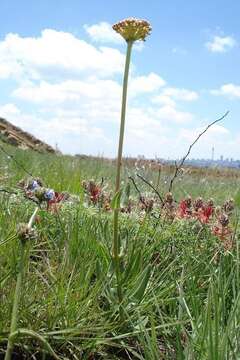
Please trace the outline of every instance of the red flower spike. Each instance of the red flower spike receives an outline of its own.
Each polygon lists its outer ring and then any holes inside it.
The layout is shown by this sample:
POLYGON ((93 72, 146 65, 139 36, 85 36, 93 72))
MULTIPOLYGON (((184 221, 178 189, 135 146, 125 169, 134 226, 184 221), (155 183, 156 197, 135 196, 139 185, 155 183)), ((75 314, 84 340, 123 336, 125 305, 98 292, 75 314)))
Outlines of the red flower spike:
POLYGON ((189 199, 184 199, 186 200, 182 200, 179 205, 178 212, 178 216, 181 218, 187 218, 191 217, 192 213, 191 206, 191 201, 190 203, 189 199))
POLYGON ((54 197, 53 199, 48 201, 47 204, 47 210, 50 211, 54 212, 58 212, 58 211, 60 207, 59 203, 63 201, 65 197, 65 195, 64 193, 54 192, 54 197))

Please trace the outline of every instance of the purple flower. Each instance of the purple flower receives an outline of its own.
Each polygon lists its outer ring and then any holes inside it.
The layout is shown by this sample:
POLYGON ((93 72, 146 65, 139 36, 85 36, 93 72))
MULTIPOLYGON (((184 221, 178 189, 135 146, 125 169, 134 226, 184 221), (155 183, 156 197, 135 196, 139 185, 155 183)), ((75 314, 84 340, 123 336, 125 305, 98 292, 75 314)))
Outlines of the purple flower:
POLYGON ((47 189, 45 193, 44 194, 44 198, 48 201, 53 200, 55 196, 55 191, 52 189, 47 189))
POLYGON ((34 181, 30 182, 27 188, 27 190, 32 191, 34 191, 40 187, 40 186, 37 180, 32 180, 34 181))

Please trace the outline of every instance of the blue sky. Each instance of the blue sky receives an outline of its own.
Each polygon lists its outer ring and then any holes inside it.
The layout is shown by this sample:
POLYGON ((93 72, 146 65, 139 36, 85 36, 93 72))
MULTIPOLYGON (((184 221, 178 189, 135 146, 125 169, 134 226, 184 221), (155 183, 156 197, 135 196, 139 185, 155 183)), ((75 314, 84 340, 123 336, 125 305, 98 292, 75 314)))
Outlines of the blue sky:
POLYGON ((218 158, 222 153, 225 157, 240 158, 240 124, 238 118, 240 111, 240 78, 238 69, 240 54, 239 2, 218 0, 204 1, 184 1, 174 0, 170 2, 153 0, 146 2, 134 1, 54 1, 9 1, 1 0, 0 5, 1 20, 0 33, 0 115, 53 145, 57 144, 64 153, 102 154, 115 157, 120 113, 121 86, 125 48, 125 44, 111 29, 111 25, 121 19, 132 16, 147 19, 152 25, 152 34, 144 44, 136 44, 132 58, 124 153, 128 155, 142 154, 149 157, 179 158, 200 130, 210 122, 222 115, 226 110, 230 110, 229 116, 220 124, 212 129, 197 145, 191 155, 197 157, 210 157, 212 145, 218 158))

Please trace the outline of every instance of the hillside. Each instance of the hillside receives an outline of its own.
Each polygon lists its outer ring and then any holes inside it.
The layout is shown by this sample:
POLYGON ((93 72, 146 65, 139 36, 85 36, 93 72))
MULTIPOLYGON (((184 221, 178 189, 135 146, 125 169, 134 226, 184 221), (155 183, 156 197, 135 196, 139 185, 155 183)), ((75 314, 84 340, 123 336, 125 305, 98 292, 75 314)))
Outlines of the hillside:
POLYGON ((24 149, 30 149, 34 150, 38 152, 43 152, 56 153, 56 150, 52 147, 46 143, 38 139, 32 135, 18 127, 12 124, 8 121, 5 119, 0 117, 0 136, 3 141, 19 148, 24 149))

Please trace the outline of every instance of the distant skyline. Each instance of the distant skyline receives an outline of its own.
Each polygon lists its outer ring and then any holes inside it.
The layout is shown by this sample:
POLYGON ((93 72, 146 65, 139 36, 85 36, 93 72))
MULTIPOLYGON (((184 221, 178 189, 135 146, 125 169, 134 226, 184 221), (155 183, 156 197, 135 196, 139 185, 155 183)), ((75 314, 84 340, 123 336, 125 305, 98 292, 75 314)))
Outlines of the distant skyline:
POLYGON ((226 111, 231 111, 226 119, 209 130, 192 151, 191 158, 211 158, 213 146, 215 157, 240 159, 240 74, 240 31, 239 22, 240 2, 217 0, 160 2, 156 0, 145 2, 135 1, 96 1, 82 2, 78 0, 56 0, 36 2, 31 1, 1 0, 0 5, 1 20, 0 33, 0 115, 53 146, 57 143, 63 153, 103 154, 112 157, 116 155, 120 114, 121 89, 125 51, 125 44, 111 28, 112 24, 124 18, 133 16, 147 19, 153 27, 151 36, 142 44, 136 44, 132 57, 124 149, 124 154, 134 156, 142 154, 150 158, 181 158, 196 135, 209 123, 218 118, 226 111))

